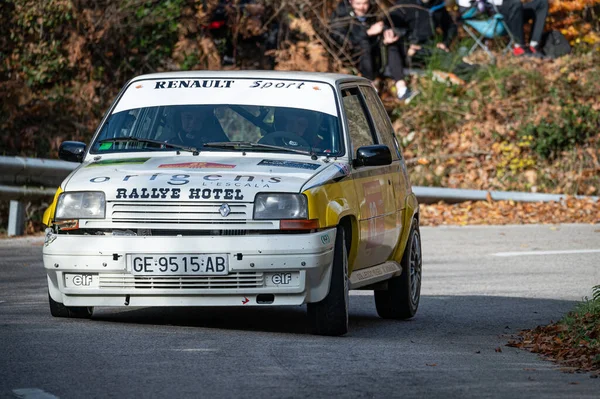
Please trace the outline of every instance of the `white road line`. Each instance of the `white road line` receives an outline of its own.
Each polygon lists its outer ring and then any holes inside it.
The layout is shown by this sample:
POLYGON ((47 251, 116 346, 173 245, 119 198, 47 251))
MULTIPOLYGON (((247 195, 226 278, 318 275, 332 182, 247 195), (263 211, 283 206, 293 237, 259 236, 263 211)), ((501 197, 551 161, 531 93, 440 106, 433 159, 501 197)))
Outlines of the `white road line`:
POLYGON ((372 290, 351 290, 350 292, 349 290, 349 295, 356 296, 372 296, 374 295, 372 290))
POLYGON ((26 399, 60 399, 56 396, 37 388, 21 388, 19 389, 13 389, 13 393, 17 398, 26 399))
POLYGON ((218 349, 202 348, 191 348, 187 349, 174 349, 174 351, 185 352, 215 352, 219 351, 218 349))
POLYGON ((501 252, 492 254, 495 256, 503 257, 526 256, 552 255, 573 254, 599 253, 600 253, 600 249, 583 249, 581 250, 566 250, 544 251, 532 251, 510 252, 501 252))

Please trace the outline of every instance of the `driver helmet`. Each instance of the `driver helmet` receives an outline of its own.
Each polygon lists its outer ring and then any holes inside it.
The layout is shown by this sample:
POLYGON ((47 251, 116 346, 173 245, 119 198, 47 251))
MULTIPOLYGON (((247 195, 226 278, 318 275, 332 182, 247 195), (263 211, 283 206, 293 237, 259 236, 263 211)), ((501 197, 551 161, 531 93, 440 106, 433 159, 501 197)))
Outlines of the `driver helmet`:
POLYGON ((210 114, 211 109, 196 105, 186 105, 182 106, 176 106, 173 118, 176 133, 182 143, 195 143, 201 140, 202 130, 206 128, 206 122, 210 114))
POLYGON ((297 134, 307 139, 309 136, 314 135, 317 123, 316 113, 313 111, 302 109, 277 107, 274 111, 274 126, 276 131, 283 131, 297 134))

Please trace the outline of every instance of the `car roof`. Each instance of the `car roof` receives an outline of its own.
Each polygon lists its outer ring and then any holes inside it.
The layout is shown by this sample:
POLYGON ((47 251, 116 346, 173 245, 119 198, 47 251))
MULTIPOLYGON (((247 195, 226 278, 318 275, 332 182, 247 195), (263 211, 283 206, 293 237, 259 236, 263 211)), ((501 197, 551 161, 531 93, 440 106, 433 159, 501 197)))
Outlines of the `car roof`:
POLYGON ((334 85, 344 82, 351 81, 356 81, 371 82, 364 78, 352 75, 344 74, 326 73, 295 71, 261 71, 253 70, 231 71, 216 71, 200 70, 198 71, 182 71, 157 73, 141 75, 134 78, 132 82, 140 80, 156 79, 199 78, 223 78, 267 79, 298 80, 317 81, 327 83, 334 85))

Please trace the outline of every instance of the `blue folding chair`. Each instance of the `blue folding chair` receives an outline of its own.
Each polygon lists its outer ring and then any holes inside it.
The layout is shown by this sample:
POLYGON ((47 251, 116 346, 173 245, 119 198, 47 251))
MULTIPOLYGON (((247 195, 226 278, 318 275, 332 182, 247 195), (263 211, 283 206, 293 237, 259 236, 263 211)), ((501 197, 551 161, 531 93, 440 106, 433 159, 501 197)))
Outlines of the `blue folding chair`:
POLYGON ((515 42, 514 37, 507 26, 503 16, 498 10, 496 6, 488 3, 489 9, 492 13, 491 17, 484 14, 480 13, 477 7, 471 7, 461 14, 460 18, 463 28, 475 42, 468 52, 469 56, 480 47, 486 53, 492 62, 495 62, 495 57, 487 45, 484 40, 495 40, 508 35, 509 41, 503 50, 503 53, 510 51, 515 42), (481 16, 485 16, 485 19, 480 19, 481 16))

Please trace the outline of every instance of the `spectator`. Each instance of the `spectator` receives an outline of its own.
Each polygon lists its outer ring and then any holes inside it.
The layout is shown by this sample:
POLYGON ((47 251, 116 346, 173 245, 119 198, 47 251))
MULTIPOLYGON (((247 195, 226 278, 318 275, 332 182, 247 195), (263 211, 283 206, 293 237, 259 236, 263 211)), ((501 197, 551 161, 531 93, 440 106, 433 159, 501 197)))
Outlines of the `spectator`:
POLYGON ((462 79, 469 80, 478 67, 464 62, 457 56, 450 53, 450 46, 457 33, 457 27, 446 8, 443 0, 398 0, 392 12, 392 18, 395 25, 406 30, 406 38, 409 44, 407 52, 411 65, 422 67, 426 65, 434 58, 439 61, 441 69, 455 73, 462 79), (436 43, 436 31, 439 27, 442 32, 442 41, 436 43))
POLYGON ((528 0, 524 3, 519 0, 458 0, 458 4, 461 9, 469 8, 475 5, 475 3, 486 3, 479 6, 480 10, 488 8, 496 8, 504 16, 507 26, 514 38, 515 42, 513 52, 514 56, 533 55, 540 55, 540 45, 549 7, 548 0, 528 0), (524 24, 531 19, 533 22, 529 46, 526 45, 524 31, 524 24))
POLYGON ((378 18, 376 7, 371 5, 370 0, 342 0, 332 15, 331 20, 332 35, 337 42, 344 47, 349 43, 353 56, 358 56, 358 70, 365 77, 374 81, 382 71, 387 69, 395 83, 398 98, 402 100, 409 100, 414 94, 406 85, 403 67, 403 44, 398 35, 383 21, 378 18), (381 50, 382 43, 385 49, 381 50))

